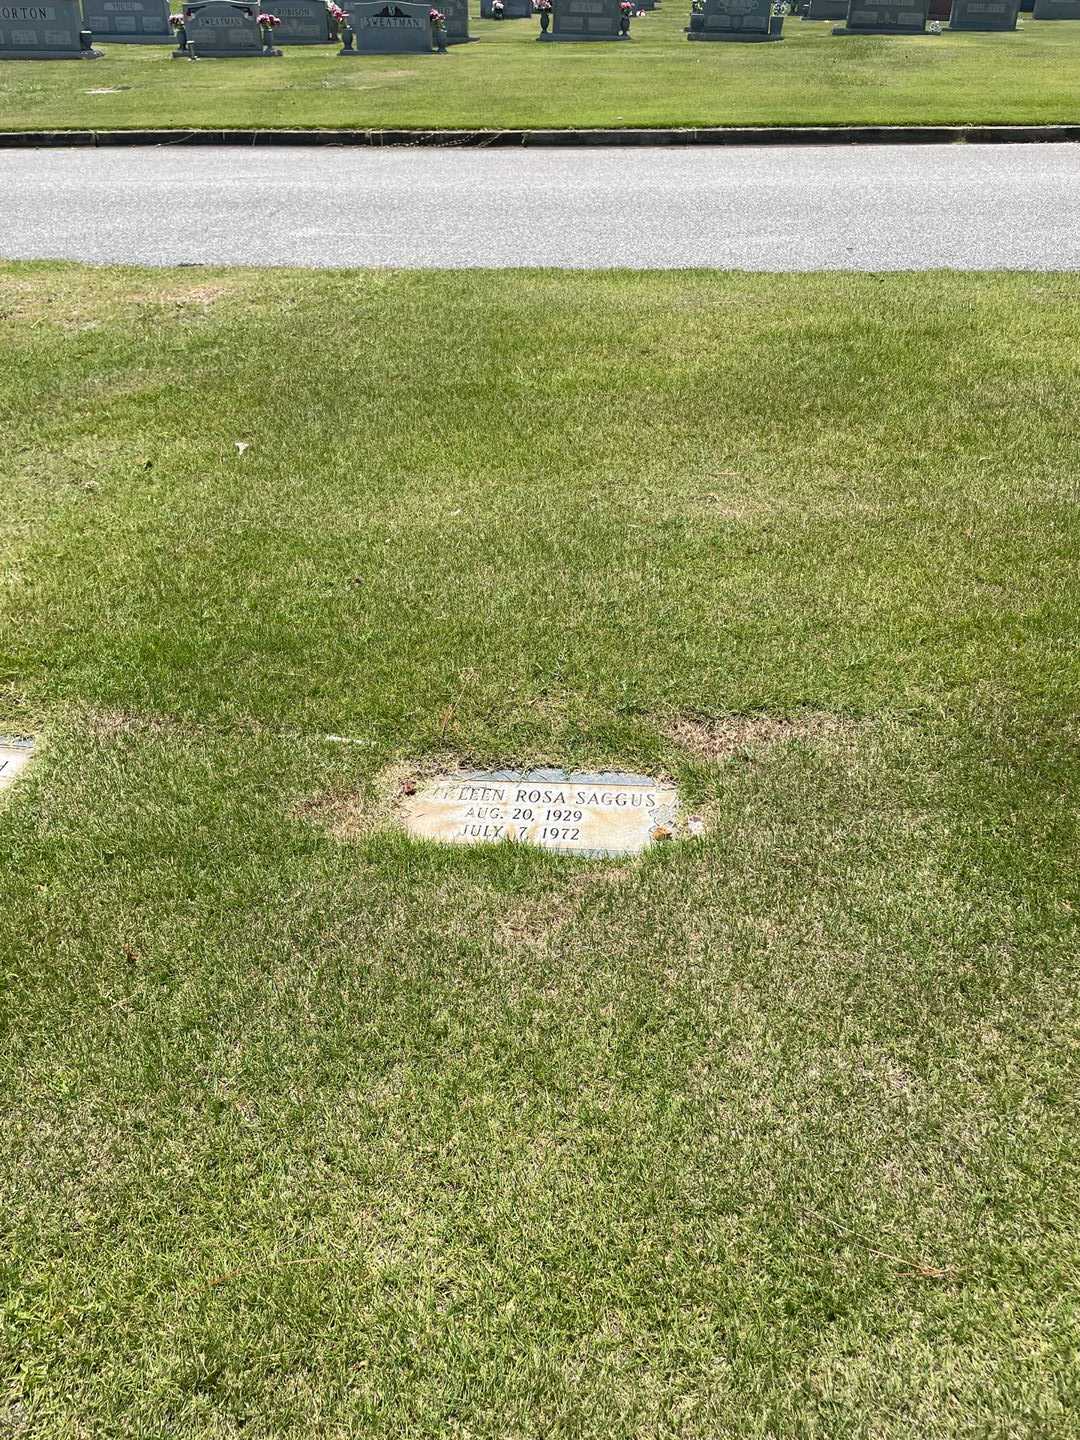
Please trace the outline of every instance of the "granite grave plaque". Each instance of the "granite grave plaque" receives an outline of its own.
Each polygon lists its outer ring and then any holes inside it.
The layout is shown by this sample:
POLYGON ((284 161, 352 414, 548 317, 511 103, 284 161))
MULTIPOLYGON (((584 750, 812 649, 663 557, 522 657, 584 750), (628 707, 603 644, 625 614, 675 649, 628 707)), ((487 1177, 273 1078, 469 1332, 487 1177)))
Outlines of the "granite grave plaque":
MULTIPOLYGON (((533 0, 503 0, 503 9, 502 16, 503 20, 512 19, 528 19, 533 15, 533 0)), ((493 19, 493 0, 481 0, 480 9, 481 18, 493 19)))
POLYGON ((8 0, 0 0, 0 59, 70 59, 99 58, 103 52, 91 48, 86 34, 78 0, 41 0, 37 3, 12 3, 8 0))
POLYGON ((279 18, 282 24, 274 30, 274 44, 295 45, 328 44, 337 37, 325 0, 267 0, 266 8, 279 18))
POLYGON ((183 14, 188 44, 187 54, 196 59, 217 58, 255 58, 268 55, 280 55, 280 51, 265 49, 261 31, 256 18, 260 11, 255 5, 247 5, 231 0, 193 0, 184 6, 183 14))
POLYGON ((783 16, 772 14, 773 0, 705 0, 702 12, 692 15, 686 38, 695 41, 756 42, 782 40, 783 16))
POLYGON ((1080 0, 1035 0, 1032 12, 1033 20, 1080 20, 1080 0))
POLYGON ((34 741, 27 739, 18 739, 0 736, 0 791, 10 787, 29 764, 34 750, 34 741))
POLYGON ((406 829, 417 837, 459 844, 521 842, 572 855, 594 858, 619 857, 637 854, 658 840, 674 837, 677 820, 677 793, 673 785, 660 783, 644 776, 607 773, 574 775, 554 769, 525 772, 502 771, 435 777, 402 803, 401 817, 406 829))
POLYGON ((619 0, 552 0, 552 29, 536 37, 543 42, 560 41, 620 40, 630 38, 621 32, 621 13, 619 0))
POLYGON ((973 31, 1010 31, 1016 29, 1019 11, 1019 0, 953 0, 949 25, 949 29, 973 31))
POLYGON ((429 53, 434 49, 430 13, 431 3, 413 3, 409 0, 393 0, 389 3, 381 3, 377 0, 357 0, 345 6, 348 13, 348 24, 353 37, 339 53, 343 56, 395 53, 429 53))
POLYGON ((83 13, 85 25, 97 40, 106 40, 113 43, 142 44, 161 44, 172 43, 173 35, 169 22, 170 10, 169 0, 83 0, 83 13))
POLYGON ((872 0, 872 4, 864 0, 850 0, 846 24, 833 30, 834 35, 880 34, 908 35, 925 34, 929 0, 872 0))
POLYGON ((843 21, 847 18, 849 0, 809 0, 808 6, 804 13, 802 18, 807 20, 828 21, 843 21))

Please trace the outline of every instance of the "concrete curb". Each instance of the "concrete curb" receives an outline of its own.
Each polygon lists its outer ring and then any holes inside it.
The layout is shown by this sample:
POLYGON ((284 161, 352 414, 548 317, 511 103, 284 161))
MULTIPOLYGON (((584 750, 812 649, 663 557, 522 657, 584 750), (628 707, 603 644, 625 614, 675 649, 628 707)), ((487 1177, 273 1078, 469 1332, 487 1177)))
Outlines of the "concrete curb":
POLYGON ((966 126, 734 127, 633 129, 499 130, 268 130, 246 129, 214 130, 138 130, 0 131, 0 148, 31 148, 145 146, 398 146, 464 148, 711 146, 915 145, 1049 143, 1080 142, 1080 123, 1030 126, 977 125, 966 126))

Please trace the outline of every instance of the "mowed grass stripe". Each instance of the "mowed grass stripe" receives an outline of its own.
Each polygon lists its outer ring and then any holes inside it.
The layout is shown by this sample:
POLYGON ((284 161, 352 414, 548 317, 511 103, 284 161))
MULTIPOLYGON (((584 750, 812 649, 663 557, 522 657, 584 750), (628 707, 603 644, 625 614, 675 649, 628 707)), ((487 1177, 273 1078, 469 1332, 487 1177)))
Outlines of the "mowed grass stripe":
POLYGON ((1076 1385, 1076 925, 1077 283, 1074 277, 156 272, 23 264, 0 271, 4 406, 0 728, 43 735, 33 767, 0 801, 2 1360, 12 1432, 38 1436, 954 1436, 1067 1434, 1076 1385), (613 764, 675 775, 706 834, 629 864, 588 864, 509 846, 472 851, 415 845, 378 820, 381 782, 405 761, 613 764))
POLYGON ((688 5, 669 2, 661 9, 634 20, 629 43, 537 44, 538 21, 492 22, 471 17, 472 44, 452 47, 447 55, 390 55, 343 61, 334 47, 295 47, 273 66, 242 61, 172 62, 169 46, 102 45, 106 57, 89 68, 64 62, 0 62, 0 129, 289 128, 540 128, 813 124, 1000 124, 1075 123, 1080 117, 1080 21, 1035 21, 1026 14, 1018 31, 1004 34, 945 32, 939 36, 859 36, 851 45, 832 35, 833 23, 787 19, 780 44, 687 43, 688 5))

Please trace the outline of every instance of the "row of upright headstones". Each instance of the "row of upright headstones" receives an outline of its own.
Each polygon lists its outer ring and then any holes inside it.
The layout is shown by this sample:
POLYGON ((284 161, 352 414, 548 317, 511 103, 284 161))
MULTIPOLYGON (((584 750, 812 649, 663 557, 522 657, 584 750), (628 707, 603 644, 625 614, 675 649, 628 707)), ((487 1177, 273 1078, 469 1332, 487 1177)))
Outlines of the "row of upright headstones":
MULTIPOLYGON (((0 59, 47 59, 98 56, 90 40, 136 44, 171 43, 170 0, 80 0, 0 1, 0 59)), ((430 0, 357 0, 347 8, 351 33, 342 54, 421 52, 433 49, 430 0)), ((270 53, 257 22, 258 7, 239 0, 188 0, 183 9, 189 52, 198 57, 239 57, 270 53)), ((841 21, 837 34, 919 34, 925 32, 930 0, 809 0, 805 19, 841 21)), ((782 38, 783 15, 774 14, 774 0, 707 0, 691 18, 687 38, 702 41, 762 41, 782 38)), ((1032 6, 1033 19, 1080 19, 1080 0, 952 0, 950 27, 957 30, 1013 30, 1019 10, 1032 6)), ((540 40, 618 39, 624 34, 619 0, 552 0, 550 30, 546 22, 540 40)), ((325 44, 334 40, 338 31, 324 0, 268 0, 280 22, 273 35, 275 45, 325 44)), ((441 0, 448 45, 468 41, 468 0, 441 0)), ((533 0, 503 0, 503 19, 526 18, 534 12, 533 0)), ((481 0, 481 16, 492 16, 492 0, 481 0)))
MULTIPOLYGON (((832 33, 840 35, 915 35, 925 33, 929 16, 930 0, 809 0, 803 19, 842 21, 832 33)), ((782 39, 784 14, 775 13, 774 0, 707 0, 691 18, 688 34, 689 40, 758 42, 782 39)), ((952 0, 949 24, 951 29, 977 31, 1014 31, 1023 0, 952 0)), ((1080 19, 1080 0, 1034 0, 1030 6, 1034 19, 1080 19)))
MULTIPOLYGON (((32 0, 22 3, 0 0, 0 59, 96 58, 100 55, 91 42, 130 44, 172 44, 177 40, 170 20, 170 0, 32 0)), ((187 53, 198 58, 240 58, 270 53, 257 20, 261 7, 238 0, 188 0, 182 9, 187 53)), ((341 53, 350 54, 432 50, 431 0, 360 0, 346 7, 352 34, 341 53)), ((274 45, 324 45, 337 39, 338 29, 324 0, 267 0, 266 6, 280 21, 273 33, 274 45)), ((446 44, 468 41, 468 0, 441 0, 440 7, 446 18, 446 44)))

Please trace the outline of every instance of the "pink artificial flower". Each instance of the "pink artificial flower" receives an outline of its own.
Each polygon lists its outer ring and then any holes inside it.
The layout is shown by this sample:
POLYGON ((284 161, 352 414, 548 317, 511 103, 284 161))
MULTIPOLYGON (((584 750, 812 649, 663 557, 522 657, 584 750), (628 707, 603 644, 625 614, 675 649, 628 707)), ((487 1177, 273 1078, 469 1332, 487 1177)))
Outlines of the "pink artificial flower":
POLYGON ((262 12, 257 15, 256 19, 260 27, 267 28, 275 28, 281 24, 279 17, 267 12, 262 12))

